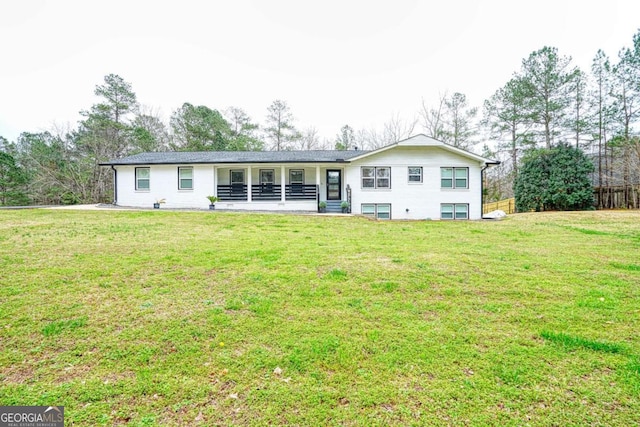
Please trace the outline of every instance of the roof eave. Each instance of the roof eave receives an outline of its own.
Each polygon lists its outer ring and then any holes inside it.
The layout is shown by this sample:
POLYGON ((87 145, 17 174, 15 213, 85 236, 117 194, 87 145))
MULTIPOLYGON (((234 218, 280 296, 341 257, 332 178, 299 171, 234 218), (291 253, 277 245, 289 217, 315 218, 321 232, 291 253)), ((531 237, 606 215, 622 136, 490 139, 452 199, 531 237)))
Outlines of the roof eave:
POLYGON ((202 161, 197 161, 187 162, 183 161, 179 162, 159 162, 155 161, 151 162, 111 162, 99 163, 99 166, 128 166, 151 165, 180 165, 207 164, 214 165, 237 164, 302 164, 300 163, 309 164, 322 164, 329 163, 344 164, 349 163, 353 160, 337 159, 339 160, 294 160, 284 161, 286 160, 278 161, 249 161, 251 160, 243 161, 240 160, 236 161, 224 161, 220 162, 202 161))

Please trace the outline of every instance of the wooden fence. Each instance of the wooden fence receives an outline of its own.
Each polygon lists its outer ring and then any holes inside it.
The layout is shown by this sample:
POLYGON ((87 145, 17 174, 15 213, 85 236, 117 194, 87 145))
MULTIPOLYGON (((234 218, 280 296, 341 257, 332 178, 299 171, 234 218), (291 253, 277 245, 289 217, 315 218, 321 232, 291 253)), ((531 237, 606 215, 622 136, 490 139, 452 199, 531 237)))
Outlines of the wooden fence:
POLYGON ((502 210, 507 214, 511 214, 516 212, 515 207, 515 198, 509 198, 511 199, 506 199, 495 202, 487 203, 483 204, 483 214, 496 210, 502 210))
POLYGON ((594 192, 595 200, 595 206, 599 209, 636 209, 640 208, 640 185, 630 185, 626 187, 621 186, 607 187, 596 187, 594 192))
MULTIPOLYGON (((594 194, 595 207, 598 209, 640 209, 640 185, 631 185, 626 187, 619 186, 611 187, 595 187, 594 194)), ((516 213, 515 206, 515 197, 494 202, 483 204, 483 214, 496 210, 501 210, 508 214, 516 213)))

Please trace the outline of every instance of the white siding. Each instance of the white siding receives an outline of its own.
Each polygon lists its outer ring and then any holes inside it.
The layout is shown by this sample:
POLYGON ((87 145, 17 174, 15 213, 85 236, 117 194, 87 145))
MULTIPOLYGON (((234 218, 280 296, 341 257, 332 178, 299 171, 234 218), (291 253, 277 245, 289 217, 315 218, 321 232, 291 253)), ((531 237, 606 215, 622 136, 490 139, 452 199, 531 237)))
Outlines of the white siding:
POLYGON ((369 156, 354 162, 346 168, 346 182, 352 187, 352 213, 360 213, 362 203, 390 203, 392 207, 391 219, 440 219, 440 203, 469 203, 469 219, 481 219, 481 163, 437 147, 404 147, 400 146, 369 156), (391 166, 391 189, 363 189, 361 183, 361 166, 391 166), (442 189, 440 182, 440 167, 469 167, 468 189, 442 189), (423 167, 423 183, 408 183, 408 166, 423 167))
MULTIPOLYGON (((251 165, 251 184, 259 184, 259 169, 273 169, 275 173, 275 185, 280 185, 282 178, 288 183, 290 169, 305 169, 305 184, 318 184, 320 192, 320 200, 326 200, 326 169, 339 169, 343 171, 343 201, 347 198, 344 190, 348 184, 352 191, 352 213, 360 214, 362 204, 391 204, 391 219, 439 219, 441 203, 464 203, 469 205, 469 219, 481 219, 481 169, 484 165, 476 155, 468 156, 458 150, 451 150, 435 145, 426 145, 425 141, 420 140, 420 145, 407 144, 394 146, 346 164, 286 164, 283 178, 281 164, 265 165, 251 165), (361 166, 391 167, 391 189, 363 189, 361 185, 361 166), (464 167, 469 169, 467 189, 441 189, 441 167, 464 167), (422 167, 423 183, 409 183, 407 170, 409 166, 422 167), (315 177, 319 166, 319 183, 315 177)), ((122 206, 151 208, 156 199, 166 199, 165 208, 184 208, 207 209, 209 203, 205 196, 216 194, 215 186, 229 184, 229 170, 234 169, 245 169, 245 181, 248 177, 247 164, 237 165, 203 165, 139 165, 150 168, 150 187, 148 191, 135 191, 135 166, 117 166, 117 203, 122 206), (178 190, 178 167, 193 167, 193 190, 178 190)), ((316 201, 291 201, 216 202, 216 209, 280 210, 293 211, 316 211, 316 201)))
POLYGON ((129 166, 117 166, 117 205, 151 208, 156 200, 165 198, 166 202, 162 207, 173 208, 200 208, 207 209, 209 204, 206 196, 214 194, 214 177, 212 165, 151 165, 150 170, 150 189, 146 191, 135 191, 135 167, 129 166), (193 167, 193 190, 178 190, 178 167, 193 167))
MULTIPOLYGON (((140 167, 150 167, 150 190, 135 190, 135 166, 116 166, 117 172, 117 204, 121 206, 152 208, 155 201, 164 198, 166 201, 161 208, 177 208, 208 209, 209 202, 205 197, 216 194, 213 188, 218 185, 228 185, 230 178, 230 170, 245 170, 245 182, 247 178, 247 165, 217 167, 214 174, 214 165, 141 165, 140 167), (178 167, 193 167, 193 190, 178 190, 178 167)), ((283 211, 296 211, 315 212, 317 208, 316 200, 297 201, 291 200, 284 203, 276 201, 256 201, 252 202, 240 201, 227 202, 223 201, 216 202, 216 209, 283 211)), ((276 185, 281 185, 281 170, 280 165, 252 166, 251 176, 253 185, 259 184, 259 169, 274 169, 276 185)), ((308 166, 294 166, 285 168, 285 182, 289 182, 289 169, 305 169, 305 184, 315 184, 315 165, 312 169, 308 166)))

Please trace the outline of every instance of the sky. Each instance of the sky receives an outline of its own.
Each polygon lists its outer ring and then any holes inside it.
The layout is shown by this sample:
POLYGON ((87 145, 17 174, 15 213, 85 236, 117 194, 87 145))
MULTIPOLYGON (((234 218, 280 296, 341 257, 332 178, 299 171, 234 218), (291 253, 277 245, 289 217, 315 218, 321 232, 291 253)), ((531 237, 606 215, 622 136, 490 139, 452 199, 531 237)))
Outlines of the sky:
POLYGON ((520 1, 496 0, 422 1, 416 0, 307 0, 148 1, 144 0, 1 0, 0 5, 0 135, 14 141, 21 132, 39 132, 59 127, 76 127, 81 112, 98 101, 93 92, 107 74, 117 74, 131 84, 139 102, 167 122, 171 114, 185 102, 222 111, 230 106, 243 108, 255 122, 264 123, 268 106, 276 99, 287 101, 299 129, 315 127, 322 138, 333 139, 345 123, 356 129, 380 129, 393 115, 412 120, 424 102, 434 106, 443 92, 465 94, 471 106, 479 106, 508 81, 528 54, 545 46, 557 47, 560 54, 573 57, 573 63, 587 72, 598 48, 614 59, 621 48, 631 46, 633 35, 640 30, 640 0, 581 1, 555 0, 520 1))

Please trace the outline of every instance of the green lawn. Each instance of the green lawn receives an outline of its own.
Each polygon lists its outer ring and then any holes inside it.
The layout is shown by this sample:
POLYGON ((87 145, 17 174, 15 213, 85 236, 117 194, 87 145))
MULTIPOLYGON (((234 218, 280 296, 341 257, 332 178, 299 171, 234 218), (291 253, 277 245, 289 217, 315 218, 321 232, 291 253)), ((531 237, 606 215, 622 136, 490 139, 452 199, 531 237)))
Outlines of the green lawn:
POLYGON ((627 426, 640 424, 640 211, 524 214, 493 222, 375 222, 363 218, 210 212, 19 210, 0 212, 0 405, 64 405, 67 425, 371 425, 627 426))

